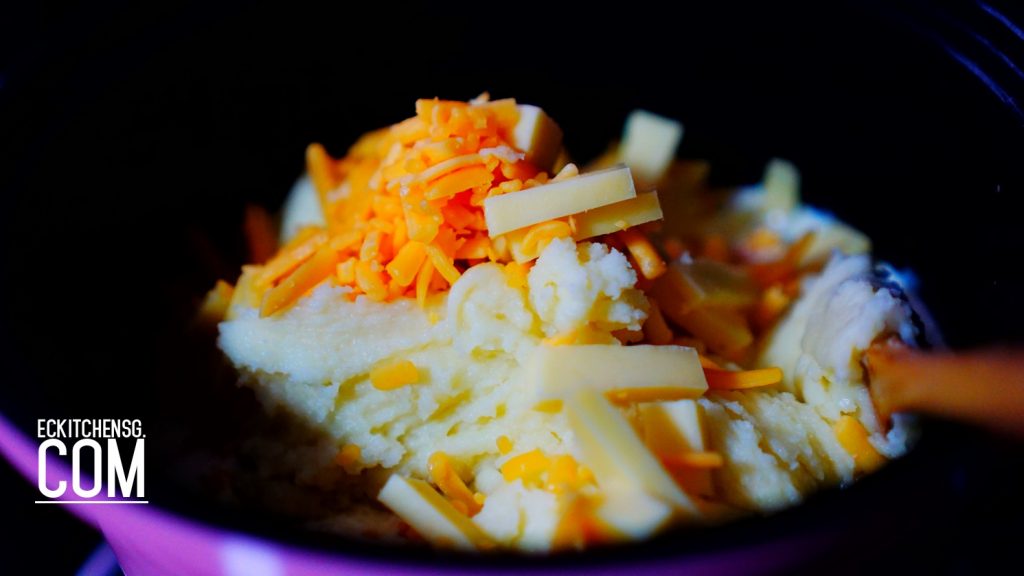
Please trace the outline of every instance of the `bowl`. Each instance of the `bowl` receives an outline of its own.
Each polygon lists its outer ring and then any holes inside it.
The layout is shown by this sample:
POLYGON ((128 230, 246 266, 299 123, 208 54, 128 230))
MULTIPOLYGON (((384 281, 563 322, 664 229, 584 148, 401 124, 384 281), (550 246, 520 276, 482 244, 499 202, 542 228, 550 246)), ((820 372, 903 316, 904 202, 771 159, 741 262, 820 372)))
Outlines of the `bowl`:
MULTIPOLYGON (((35 422, 42 418, 138 417, 147 433, 147 505, 67 507, 104 534, 127 574, 308 574, 346 570, 387 573, 610 572, 639 569, 710 573, 775 572, 862 547, 879 538, 943 525, 937 501, 957 502, 963 471, 977 464, 978 434, 944 422, 923 422, 922 439, 911 453, 848 489, 826 491, 787 511, 706 529, 674 529, 648 542, 542 557, 478 555, 362 543, 289 529, 278 518, 216 505, 181 487, 172 454, 186 443, 229 440, 237 422, 222 410, 225 394, 209 371, 212 342, 189 325, 194 306, 215 279, 235 277, 245 252, 239 229, 247 201, 275 210, 301 169, 305 144, 319 140, 338 155, 362 132, 407 117, 418 97, 470 98, 483 91, 541 105, 564 127, 569 150, 578 158, 593 157, 615 138, 626 114, 637 106, 680 119, 687 125, 680 156, 711 160, 713 184, 727 186, 755 181, 768 157, 791 158, 803 171, 804 197, 868 233, 880 258, 915 272, 923 298, 954 348, 1022 340, 1024 315, 1017 302, 1024 279, 1008 262, 1024 253, 1024 236, 1017 233, 1023 186, 1024 117, 1016 103, 1024 85, 1011 47, 1021 29, 988 3, 944 9, 913 3, 705 3, 670 14, 641 2, 611 10, 546 6, 494 12, 466 7, 342 6, 209 5, 197 2, 166 10, 95 8, 73 11, 17 51, 0 90, 4 130, 2 231, 5 250, 0 286, 2 355, 11 384, 0 390, 0 450, 33 483, 37 473, 35 422)), ((49 463, 50 479, 70 477, 65 461, 49 463)))

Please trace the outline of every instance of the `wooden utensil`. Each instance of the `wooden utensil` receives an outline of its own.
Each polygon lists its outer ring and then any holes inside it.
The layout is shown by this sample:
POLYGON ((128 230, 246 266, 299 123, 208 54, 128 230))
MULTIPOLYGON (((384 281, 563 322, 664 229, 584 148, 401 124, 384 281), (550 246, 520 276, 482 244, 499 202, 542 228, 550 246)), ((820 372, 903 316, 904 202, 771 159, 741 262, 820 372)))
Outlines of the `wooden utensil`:
POLYGON ((925 352, 897 345, 884 344, 872 347, 864 357, 870 380, 869 388, 876 409, 885 421, 892 413, 905 411, 922 413, 970 423, 997 430, 1024 439, 1024 349, 986 349, 963 352, 925 352))

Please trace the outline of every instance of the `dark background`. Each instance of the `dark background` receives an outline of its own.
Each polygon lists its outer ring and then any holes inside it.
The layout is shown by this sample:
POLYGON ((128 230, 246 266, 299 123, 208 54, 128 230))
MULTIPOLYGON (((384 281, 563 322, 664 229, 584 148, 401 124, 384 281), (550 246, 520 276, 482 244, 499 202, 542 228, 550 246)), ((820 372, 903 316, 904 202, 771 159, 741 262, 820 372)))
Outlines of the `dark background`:
MULTIPOLYGON (((247 199, 275 209, 302 166, 302 150, 309 141, 322 141, 338 156, 358 133, 410 116, 417 97, 469 98, 484 90, 541 105, 565 127, 569 149, 578 159, 593 156, 615 137, 628 110, 643 107, 682 119, 686 127, 681 156, 711 159, 715 184, 754 182, 770 156, 790 158, 803 170, 805 196, 870 234, 880 257, 916 271, 923 296, 953 347, 1021 343, 1024 333, 1021 213, 1024 206, 1024 101, 1024 39, 977 2, 727 2, 682 3, 669 11, 638 1, 611 8, 516 4, 509 11, 453 2, 442 5, 208 3, 126 5, 8 4, 0 8, 0 251, 0 339, 7 371, 0 398, 3 413, 27 429, 39 417, 137 417, 157 428, 175 426, 193 383, 181 357, 183 325, 195 300, 218 277, 234 277, 241 258, 240 211, 247 199)), ((806 571, 854 572, 898 567, 933 572, 969 573, 1010 560, 1024 524, 1024 499, 1018 492, 1024 460, 1019 445, 974 431, 941 426, 915 459, 875 482, 877 514, 858 516, 859 537, 806 571), (902 506, 900 489, 926 495, 931 507, 902 506)), ((53 507, 32 506, 34 489, 4 467, 0 485, 17 528, 4 531, 3 556, 31 562, 38 573, 69 573, 100 538, 53 507), (60 539, 62 554, 28 554, 42 538, 60 539)), ((151 471, 153 500, 188 509, 151 471)), ((1024 21, 1008 1, 990 4, 1019 25, 1024 21)))

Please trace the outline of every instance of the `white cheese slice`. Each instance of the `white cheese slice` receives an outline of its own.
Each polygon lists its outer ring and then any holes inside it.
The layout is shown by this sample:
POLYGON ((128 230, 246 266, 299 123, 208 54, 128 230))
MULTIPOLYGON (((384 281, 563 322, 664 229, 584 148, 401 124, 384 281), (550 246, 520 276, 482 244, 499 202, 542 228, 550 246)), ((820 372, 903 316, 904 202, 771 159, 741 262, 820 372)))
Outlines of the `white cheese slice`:
POLYGON ((633 396, 672 399, 695 398, 704 394, 708 385, 696 350, 688 347, 669 345, 644 345, 626 346, 607 344, 588 344, 590 345, 538 346, 526 363, 526 377, 536 391, 538 401, 565 399, 579 390, 589 390, 601 393, 625 390, 633 391, 633 396))
POLYGON ((378 499, 412 527, 424 538, 434 544, 467 550, 474 550, 487 545, 489 541, 469 517, 461 513, 447 500, 424 481, 393 474, 387 481, 379 494, 378 499))
POLYGON ((560 128, 542 109, 536 106, 523 104, 516 106, 519 113, 519 119, 512 133, 512 143, 514 147, 524 152, 528 161, 538 168, 548 172, 552 171, 562 151, 562 142, 563 134, 560 128))
POLYGON ((799 203, 800 174, 795 165, 788 161, 776 158, 770 161, 766 167, 764 177, 764 188, 763 207, 767 210, 780 210, 786 212, 792 211, 799 203))
POLYGON ((643 403, 639 406, 647 446, 657 453, 701 452, 705 450, 704 428, 699 405, 696 400, 680 400, 667 402, 643 403))
POLYGON ((616 167, 544 185, 488 198, 484 202, 485 217, 489 235, 493 237, 518 229, 545 221, 563 217, 635 197, 636 193, 629 167, 616 167))
POLYGON ((699 512, 695 504, 679 487, 653 454, 645 446, 624 415, 599 392, 594 390, 579 390, 565 401, 565 408, 569 422, 581 451, 584 464, 592 470, 599 486, 606 492, 627 494, 641 492, 663 501, 690 516, 697 516, 699 512))
MULTIPOLYGON (((680 400, 676 401, 644 403, 638 404, 645 443, 656 455, 670 455, 691 452, 702 452, 706 450, 706 442, 703 410, 696 400, 680 400)), ((706 469, 688 469, 681 472, 676 478, 688 493, 709 496, 713 494, 713 487, 711 471, 706 469)))
POLYGON ((656 182, 664 175, 674 159, 677 147, 683 136, 683 127, 681 123, 643 110, 634 110, 626 120, 621 148, 621 156, 624 162, 634 170, 640 178, 648 182, 656 182))
POLYGON ((573 216, 575 223, 574 239, 578 241, 600 235, 612 233, 648 222, 663 219, 663 214, 656 191, 646 192, 633 198, 593 209, 573 216))
POLYGON ((605 499, 594 511, 596 518, 611 531, 614 537, 633 541, 647 539, 669 522, 673 513, 673 508, 660 499, 654 498, 642 492, 630 493, 614 493, 608 493, 605 499))

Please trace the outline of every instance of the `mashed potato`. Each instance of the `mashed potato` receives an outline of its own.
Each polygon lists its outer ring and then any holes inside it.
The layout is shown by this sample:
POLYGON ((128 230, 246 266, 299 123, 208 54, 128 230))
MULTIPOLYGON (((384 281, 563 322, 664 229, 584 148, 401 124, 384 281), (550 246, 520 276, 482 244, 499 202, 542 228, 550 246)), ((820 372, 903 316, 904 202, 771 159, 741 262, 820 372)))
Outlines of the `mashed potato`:
MULTIPOLYGON (((915 338, 906 301, 872 283, 872 264, 859 234, 835 220, 817 219, 785 195, 791 178, 767 178, 765 186, 744 191, 730 209, 706 218, 705 247, 681 249, 667 241, 657 253, 643 235, 625 230, 652 210, 631 204, 606 219, 612 226, 589 241, 572 237, 580 228, 606 226, 597 210, 547 222, 514 233, 488 239, 479 203, 469 193, 514 194, 516 186, 544 186, 544 171, 525 182, 514 177, 531 158, 532 144, 487 148, 446 162, 466 164, 451 190, 467 189, 466 204, 406 204, 409 191, 359 200, 358 185, 387 191, 387 159, 445 142, 406 136, 427 113, 393 128, 397 143, 360 142, 338 166, 334 185, 310 185, 331 175, 313 165, 285 206, 282 254, 263 266, 246 268, 219 325, 219 346, 268 411, 283 412, 319 438, 319 451, 278 457, 277 465, 301 481, 353 493, 354 510, 320 524, 346 530, 373 522, 366 506, 378 497, 424 537, 438 545, 546 550, 613 539, 643 537, 674 521, 702 522, 739 511, 770 511, 789 506, 822 486, 841 485, 906 450, 910 425, 899 416, 887 427, 875 415, 859 357, 882 337, 915 338), (607 413, 582 410, 572 399, 543 400, 525 367, 540 347, 630 344, 695 346, 708 382, 653 383, 639 391, 617 382, 607 398, 621 408, 607 413), (580 421, 608 433, 608 451, 581 436, 580 421), (593 471, 626 469, 626 487, 593 471), (447 239, 428 224, 440 221, 461 227, 447 239), (866 436, 872 454, 851 447, 850 433, 866 436), (688 267, 695 257, 712 261, 710 276, 688 267), (668 431, 649 407, 669 406, 668 431), (439 239, 416 244, 423 225, 439 239), (361 209, 377 220, 350 220, 361 209), (777 368, 782 378, 757 384, 777 368), (685 514, 674 502, 696 502, 685 514), (499 171, 509 178, 499 185, 492 182, 499 171), (341 223, 359 232, 353 241, 341 223), (535 243, 535 256, 519 259, 535 243), (252 295, 262 280, 262 297, 252 295)), ((658 372, 658 367, 632 366, 637 382, 658 372)), ((565 186, 567 192, 594 203, 595 192, 565 186)), ((415 172, 392 181, 405 188, 422 176, 415 172)), ((540 126, 544 119, 520 107, 519 115, 540 126)), ((556 383, 556 392, 568 394, 578 382, 556 383)), ((378 532, 396 533, 402 526, 390 520, 378 532)), ((448 193, 435 182, 425 196, 448 193)), ((577 178, 573 165, 555 178, 577 178)), ((645 167, 646 179, 658 174, 658 165, 645 167)), ((589 367, 611 373, 622 367, 589 367)))
POLYGON ((428 456, 439 450, 471 467, 480 491, 490 497, 479 520, 498 540, 541 549, 548 547, 560 512, 554 495, 487 476, 509 458, 498 453, 498 437, 507 437, 518 454, 536 449, 552 455, 573 453, 572 434, 563 415, 535 411, 518 372, 522 362, 544 336, 596 324, 608 333, 619 328, 639 329, 646 315, 635 287, 636 277, 623 254, 599 244, 577 243, 567 239, 551 241, 528 275, 529 289, 511 287, 502 268, 493 264, 477 265, 466 272, 447 294, 438 295, 422 310, 411 299, 379 304, 361 296, 350 302, 345 288, 324 284, 283 315, 260 319, 258 309, 239 304, 229 312, 232 319, 220 324, 220 347, 269 409, 285 409, 338 443, 360 446, 360 457, 344 467, 349 474, 376 467, 428 479, 428 456), (396 390, 379 390, 369 381, 372 368, 398 360, 411 360, 419 370, 419 381, 396 390), (517 514, 531 520, 512 523, 517 514))

